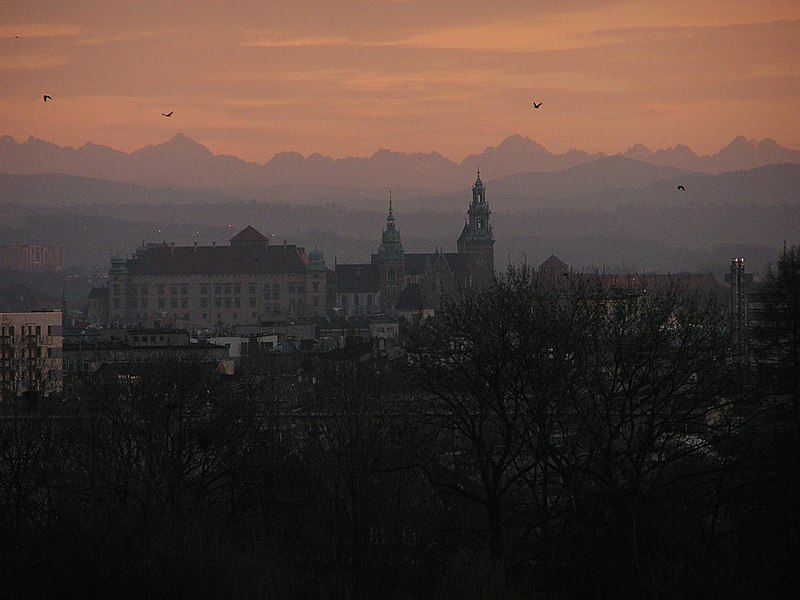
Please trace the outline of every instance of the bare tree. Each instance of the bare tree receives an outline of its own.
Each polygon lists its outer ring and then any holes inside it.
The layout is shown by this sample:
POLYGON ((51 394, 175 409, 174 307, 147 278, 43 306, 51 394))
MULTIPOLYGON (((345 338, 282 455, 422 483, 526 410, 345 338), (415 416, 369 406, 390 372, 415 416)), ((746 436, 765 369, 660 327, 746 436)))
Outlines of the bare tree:
MULTIPOLYGON (((464 295, 447 305, 440 318, 421 330, 412 351, 419 383, 445 437, 427 471, 433 483, 482 507, 484 518, 483 528, 495 575, 493 585, 499 596, 513 593, 510 567, 528 563, 534 576, 526 585, 545 593, 554 593, 559 581, 577 580, 565 567, 576 555, 576 540, 592 539, 614 519, 622 529, 631 530, 630 545, 614 566, 645 562, 653 556, 643 551, 640 519, 653 508, 640 498, 660 497, 713 454, 706 416, 718 404, 719 376, 725 354, 723 312, 711 296, 694 295, 676 286, 659 289, 609 287, 608 278, 594 275, 549 276, 537 274, 524 267, 513 267, 485 293, 464 295)), ((651 584, 642 568, 639 587, 646 590, 651 584)))

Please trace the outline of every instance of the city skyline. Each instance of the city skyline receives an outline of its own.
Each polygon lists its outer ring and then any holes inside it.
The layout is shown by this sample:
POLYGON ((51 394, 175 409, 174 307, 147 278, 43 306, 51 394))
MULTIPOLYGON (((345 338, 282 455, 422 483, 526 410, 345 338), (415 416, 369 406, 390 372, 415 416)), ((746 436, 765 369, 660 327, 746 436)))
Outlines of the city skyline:
POLYGON ((107 2, 21 3, 0 7, 0 77, 0 132, 22 140, 30 135, 76 148, 90 141, 128 152, 163 141, 182 131, 214 152, 263 163, 282 150, 336 157, 369 156, 381 147, 401 152, 438 152, 457 162, 516 133, 531 138, 555 153, 573 149, 614 154, 638 142, 654 150, 686 144, 699 154, 714 153, 738 135, 773 139, 787 148, 800 149, 800 116, 796 110, 800 79, 800 5, 785 0, 765 3, 655 2, 643 9, 635 2, 537 2, 510 2, 491 7, 475 2, 370 1, 286 5, 244 1, 152 3, 107 2))

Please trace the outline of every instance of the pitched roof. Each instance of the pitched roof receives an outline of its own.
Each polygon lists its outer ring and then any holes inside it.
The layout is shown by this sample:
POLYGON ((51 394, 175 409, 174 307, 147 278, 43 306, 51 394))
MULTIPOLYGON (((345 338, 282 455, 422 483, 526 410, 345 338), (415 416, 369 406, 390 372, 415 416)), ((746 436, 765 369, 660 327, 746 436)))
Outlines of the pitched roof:
POLYGON ((434 264, 436 255, 431 253, 404 253, 404 268, 406 276, 414 274, 422 276, 423 275, 430 271, 434 264))
POLYGON ((251 226, 249 225, 237 234, 230 240, 231 244, 239 243, 246 242, 244 243, 259 242, 268 242, 268 238, 263 235, 251 226))
POLYGON ((366 263, 364 264, 337 264, 335 268, 336 288, 337 293, 377 293, 380 289, 378 267, 378 263, 366 263))
POLYGON ((469 277, 469 256, 465 253, 444 253, 443 257, 447 262, 457 281, 460 284, 464 283, 469 277))
POLYGON ((557 272, 566 271, 569 269, 569 265, 554 255, 552 255, 547 259, 539 266, 539 270, 545 272, 557 272))
POLYGON ((434 303, 429 294, 418 284, 412 283, 404 288, 397 297, 396 306, 397 310, 404 310, 411 311, 429 309, 434 308, 434 303))
POLYGON ((128 273, 136 275, 175 274, 214 274, 305 273, 308 258, 303 249, 294 245, 274 246, 251 245, 233 246, 212 246, 178 247, 161 245, 148 247, 146 251, 134 258, 127 260, 125 264, 128 273))
POLYGON ((464 253, 448 253, 437 252, 433 253, 407 253, 404 255, 405 261, 405 272, 407 276, 413 273, 423 276, 435 270, 439 272, 447 272, 448 270, 455 276, 457 280, 462 280, 465 275, 468 275, 468 255, 464 253))

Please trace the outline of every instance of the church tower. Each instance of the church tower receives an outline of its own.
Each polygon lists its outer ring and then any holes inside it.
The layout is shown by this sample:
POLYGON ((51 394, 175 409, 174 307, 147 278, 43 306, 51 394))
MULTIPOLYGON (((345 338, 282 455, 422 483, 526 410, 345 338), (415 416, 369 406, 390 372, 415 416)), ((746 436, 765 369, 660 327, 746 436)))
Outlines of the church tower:
POLYGON ((491 284, 494 274, 494 241, 492 229, 490 222, 490 212, 486 198, 484 185, 480 178, 480 171, 472 188, 472 200, 467 215, 467 221, 457 242, 457 252, 467 255, 469 277, 468 286, 473 289, 485 289, 491 284))
POLYGON ((376 260, 378 267, 378 276, 380 291, 380 300, 382 312, 386 314, 394 314, 397 297, 403 286, 405 274, 404 272, 405 264, 404 252, 400 236, 400 232, 396 225, 393 213, 391 196, 390 194, 389 207, 386 226, 382 234, 382 241, 377 253, 376 260))

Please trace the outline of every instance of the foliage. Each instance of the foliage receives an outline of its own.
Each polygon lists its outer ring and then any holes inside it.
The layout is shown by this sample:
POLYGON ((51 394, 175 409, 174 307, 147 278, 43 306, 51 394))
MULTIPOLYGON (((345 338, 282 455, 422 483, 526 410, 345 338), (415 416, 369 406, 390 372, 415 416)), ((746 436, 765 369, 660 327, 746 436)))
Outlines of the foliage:
MULTIPOLYGON (((797 443, 784 411, 787 385, 770 367, 754 372, 754 384, 733 395, 724 314, 712 298, 672 285, 647 289, 595 275, 542 276, 524 266, 512 268, 486 291, 452 298, 439 316, 411 331, 405 367, 354 358, 252 357, 235 377, 222 376, 207 364, 159 364, 100 373, 62 398, 42 399, 0 420, 0 568, 6 574, 4 597, 269 598, 654 598, 786 596, 797 582, 797 443), (741 409, 759 404, 755 415, 741 409)), ((757 330, 764 349, 788 334, 766 326, 757 330)))

